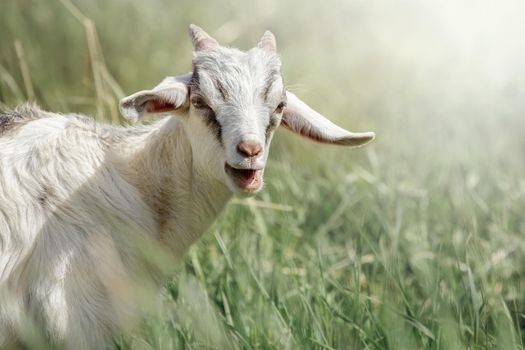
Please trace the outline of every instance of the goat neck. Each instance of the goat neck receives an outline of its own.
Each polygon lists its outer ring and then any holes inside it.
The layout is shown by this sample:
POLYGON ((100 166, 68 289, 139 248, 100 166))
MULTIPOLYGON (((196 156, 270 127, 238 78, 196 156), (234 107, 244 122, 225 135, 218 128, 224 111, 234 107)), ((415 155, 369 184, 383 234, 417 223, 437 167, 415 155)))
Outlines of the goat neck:
POLYGON ((194 162, 194 153, 182 122, 172 117, 167 117, 145 128, 143 133, 128 137, 122 146, 125 152, 122 165, 129 181, 139 189, 156 219, 158 238, 161 243, 166 244, 177 254, 181 254, 204 233, 224 207, 233 194, 225 184, 219 181, 206 169, 194 162))

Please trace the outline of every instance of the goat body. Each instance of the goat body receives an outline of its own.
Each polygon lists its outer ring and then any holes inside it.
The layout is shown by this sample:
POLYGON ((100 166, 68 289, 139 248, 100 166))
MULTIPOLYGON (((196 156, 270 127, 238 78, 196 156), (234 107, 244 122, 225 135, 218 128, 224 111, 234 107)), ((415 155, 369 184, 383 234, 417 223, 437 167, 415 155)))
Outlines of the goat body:
POLYGON ((149 126, 130 129, 98 124, 91 119, 76 115, 61 115, 44 112, 35 107, 26 107, 9 116, 0 117, 4 124, 4 134, 0 135, 0 291, 7 302, 0 303, 0 344, 7 341, 13 332, 24 327, 28 314, 32 317, 30 321, 45 325, 46 337, 63 341, 66 348, 104 348, 117 325, 125 321, 125 313, 136 302, 130 294, 137 271, 142 265, 136 245, 151 239, 165 243, 176 252, 181 252, 203 232, 224 205, 231 194, 224 185, 208 179, 205 173, 191 167, 191 154, 184 130, 177 120, 169 117, 149 126))

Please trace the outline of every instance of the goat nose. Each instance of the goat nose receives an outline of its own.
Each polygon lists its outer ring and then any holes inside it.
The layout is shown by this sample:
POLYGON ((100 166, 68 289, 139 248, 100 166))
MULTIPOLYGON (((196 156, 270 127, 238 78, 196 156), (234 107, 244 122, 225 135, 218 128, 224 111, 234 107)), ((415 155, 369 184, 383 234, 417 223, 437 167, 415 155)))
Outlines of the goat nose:
POLYGON ((246 157, 253 157, 257 156, 262 152, 262 148, 258 142, 254 141, 242 141, 237 145, 237 149, 240 154, 246 157))

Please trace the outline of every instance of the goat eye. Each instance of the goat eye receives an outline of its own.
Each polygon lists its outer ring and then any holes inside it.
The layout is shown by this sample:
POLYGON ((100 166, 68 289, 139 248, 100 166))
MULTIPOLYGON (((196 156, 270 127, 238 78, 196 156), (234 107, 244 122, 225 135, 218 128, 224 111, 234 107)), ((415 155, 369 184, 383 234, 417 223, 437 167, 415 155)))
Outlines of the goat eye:
POLYGON ((279 114, 283 112, 283 110, 286 106, 286 102, 281 102, 276 108, 274 112, 274 113, 279 114))
POLYGON ((192 105, 197 109, 209 109, 210 107, 205 103, 203 99, 199 98, 193 98, 191 101, 192 105))

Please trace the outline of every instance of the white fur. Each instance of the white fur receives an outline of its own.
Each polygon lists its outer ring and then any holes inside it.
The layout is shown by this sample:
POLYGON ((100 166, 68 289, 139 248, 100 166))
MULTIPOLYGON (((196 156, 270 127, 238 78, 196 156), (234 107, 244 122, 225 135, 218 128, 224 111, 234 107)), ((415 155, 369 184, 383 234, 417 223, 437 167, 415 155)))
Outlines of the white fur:
MULTIPOLYGON (((288 127, 295 131, 314 130, 316 139, 331 142, 339 137, 355 137, 334 125, 294 97, 283 111, 275 108, 287 98, 279 71, 280 62, 274 51, 275 43, 267 33, 261 45, 247 52, 220 47, 199 28, 193 27, 195 48, 194 69, 199 72, 198 83, 191 74, 165 80, 157 88, 136 93, 122 101, 122 113, 131 119, 137 119, 148 113, 167 112, 168 116, 148 126, 120 127, 99 124, 86 117, 48 113, 34 107, 24 107, 0 119, 0 347, 15 341, 22 341, 29 321, 55 346, 71 349, 102 349, 111 345, 113 335, 133 318, 138 299, 136 291, 148 276, 157 282, 161 281, 161 268, 151 261, 150 245, 170 252, 171 256, 179 256, 200 237, 235 192, 242 192, 225 171, 226 163, 241 169, 263 169, 266 163, 270 141, 276 126, 287 117, 287 109, 293 112, 288 127), (264 151, 256 157, 246 158, 235 147, 243 140, 259 141, 264 151), (211 109, 204 109, 194 102, 199 94, 211 109), (215 124, 206 119, 212 108, 215 113, 215 124), (226 99, 218 90, 217 81, 227 93, 226 99), (221 125, 220 137, 213 126, 221 125)), ((361 143, 374 137, 368 133, 361 143)))

